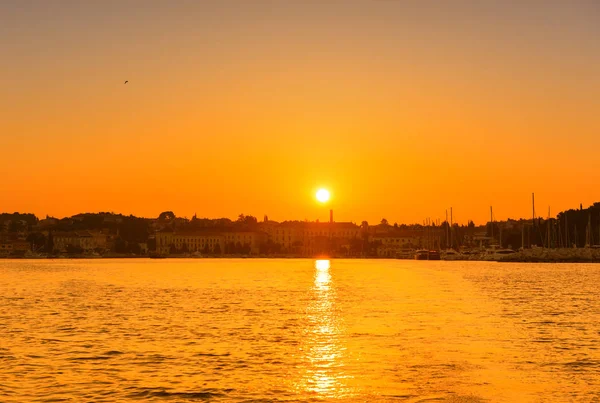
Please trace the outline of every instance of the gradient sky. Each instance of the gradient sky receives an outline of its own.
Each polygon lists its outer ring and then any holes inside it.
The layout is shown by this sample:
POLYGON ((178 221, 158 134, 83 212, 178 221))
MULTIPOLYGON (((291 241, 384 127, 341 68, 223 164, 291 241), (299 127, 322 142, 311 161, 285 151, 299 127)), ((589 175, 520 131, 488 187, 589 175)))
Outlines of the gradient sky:
POLYGON ((80 212, 112 211, 151 217, 170 209, 180 216, 235 217, 241 212, 271 219, 328 219, 328 208, 315 204, 313 191, 322 186, 331 189, 336 220, 422 222, 426 217, 443 218, 447 207, 453 206, 457 222, 485 222, 493 204, 496 218, 531 216, 531 192, 536 192, 537 209, 544 217, 550 204, 553 212, 600 200, 600 4, 596 1, 482 1, 326 0, 112 1, 4 0, 0 2, 0 136, 1 210, 65 216, 80 212))

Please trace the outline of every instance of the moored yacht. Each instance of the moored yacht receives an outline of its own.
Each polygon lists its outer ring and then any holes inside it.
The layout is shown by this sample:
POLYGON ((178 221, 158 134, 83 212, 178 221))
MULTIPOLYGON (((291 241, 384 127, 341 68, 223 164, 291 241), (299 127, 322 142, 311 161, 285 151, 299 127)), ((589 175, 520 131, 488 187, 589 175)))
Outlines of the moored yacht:
POLYGON ((444 260, 461 260, 465 257, 459 252, 458 252, 453 249, 447 249, 441 253, 441 258, 444 260))
POLYGON ((514 250, 507 248, 503 248, 499 247, 496 245, 491 245, 493 246, 487 249, 486 249, 483 255, 483 260, 493 260, 497 261, 499 260, 504 256, 516 253, 514 250))
POLYGON ((425 249, 420 249, 415 251, 414 258, 416 260, 428 260, 428 253, 429 251, 425 249))
POLYGON ((440 260, 440 256, 439 252, 434 250, 420 249, 415 252, 414 258, 417 260, 440 260))
POLYGON ((415 255, 415 251, 411 249, 404 248, 402 249, 396 253, 396 258, 399 259, 413 259, 415 255))

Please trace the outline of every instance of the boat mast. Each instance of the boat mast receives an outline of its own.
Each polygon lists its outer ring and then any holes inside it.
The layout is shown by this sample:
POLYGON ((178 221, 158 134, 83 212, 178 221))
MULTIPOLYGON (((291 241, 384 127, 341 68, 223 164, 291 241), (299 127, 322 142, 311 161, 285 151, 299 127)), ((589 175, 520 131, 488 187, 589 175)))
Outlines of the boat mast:
POLYGON ((556 230, 554 234, 556 236, 557 240, 557 247, 559 248, 563 248, 563 239, 562 234, 561 223, 557 215, 556 225, 557 223, 557 229, 555 226, 555 230, 556 230))
POLYGON ((548 212, 548 222, 547 226, 548 238, 548 248, 551 248, 551 229, 550 212, 550 207, 549 205, 548 212))
POLYGON ((532 229, 535 228, 535 200, 534 193, 532 193, 532 229))
POLYGON ((589 221, 586 225, 586 230, 585 234, 586 238, 585 239, 585 243, 584 247, 589 247, 589 221))
POLYGON ((568 247, 569 247, 569 236, 568 225, 567 216, 567 212, 565 212, 565 246, 568 247))
POLYGON ((428 225, 427 218, 424 219, 425 233, 425 247, 428 248, 429 239, 428 236, 428 225))
POLYGON ((438 250, 440 250, 440 252, 442 248, 441 245, 441 231, 439 231, 439 227, 441 227, 441 219, 438 218, 437 220, 437 224, 438 230, 436 231, 438 235, 437 236, 438 246, 438 250))
POLYGON ((452 235, 453 231, 453 210, 451 206, 450 211, 450 247, 453 248, 453 239, 452 235))
POLYGON ((499 243, 501 249, 502 247, 502 227, 499 223, 499 243))
POLYGON ((590 211, 588 218, 588 228, 587 233, 589 234, 588 237, 588 247, 592 247, 591 246, 593 243, 593 238, 591 222, 591 213, 590 211))
POLYGON ((448 211, 446 208, 446 249, 450 248, 449 247, 449 226, 448 215, 448 211))
POLYGON ((493 219, 493 215, 492 206, 490 206, 490 221, 491 233, 492 243, 494 240, 494 234, 493 219))
POLYGON ((433 242, 432 235, 431 218, 428 218, 428 253, 427 251, 428 261, 429 259, 429 254, 432 249, 432 240, 433 242))
POLYGON ((430 239, 430 250, 434 248, 434 243, 435 243, 434 239, 433 228, 433 221, 430 217, 429 219, 429 223, 430 239))
MULTIPOLYGON (((436 231, 438 235, 437 237, 438 245, 438 250, 440 250, 442 249, 441 244, 441 231, 437 230, 439 231, 436 231)), ((437 221, 437 226, 438 228, 441 227, 441 219, 438 218, 437 221)))

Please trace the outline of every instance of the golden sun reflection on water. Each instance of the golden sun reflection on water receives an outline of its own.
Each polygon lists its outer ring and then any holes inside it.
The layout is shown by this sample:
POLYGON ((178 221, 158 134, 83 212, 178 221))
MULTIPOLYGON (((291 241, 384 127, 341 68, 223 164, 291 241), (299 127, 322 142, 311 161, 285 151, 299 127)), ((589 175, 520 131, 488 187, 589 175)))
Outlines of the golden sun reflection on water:
POLYGON ((331 276, 329 272, 330 266, 330 260, 317 260, 315 263, 315 270, 316 268, 315 277, 315 288, 319 290, 329 290, 329 284, 331 280, 331 276))
POLYGON ((325 272, 329 272, 328 271, 330 268, 331 267, 330 260, 316 260, 315 263, 315 267, 317 271, 325 272))
POLYGON ((337 310, 335 285, 330 272, 331 264, 329 260, 316 260, 315 264, 314 285, 311 290, 311 297, 307 310, 307 319, 303 337, 303 374, 299 388, 324 398, 345 397, 350 396, 350 391, 346 383, 347 376, 344 370, 344 363, 346 348, 342 342, 345 331, 343 321, 337 310))

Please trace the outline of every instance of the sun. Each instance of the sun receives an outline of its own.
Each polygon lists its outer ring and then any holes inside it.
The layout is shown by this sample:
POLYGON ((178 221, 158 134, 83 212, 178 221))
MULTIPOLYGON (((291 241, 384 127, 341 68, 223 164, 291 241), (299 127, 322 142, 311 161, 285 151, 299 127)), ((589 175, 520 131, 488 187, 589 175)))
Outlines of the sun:
POLYGON ((319 202, 324 203, 330 200, 330 192, 326 189, 322 189, 324 188, 320 189, 316 192, 316 198, 319 202))

